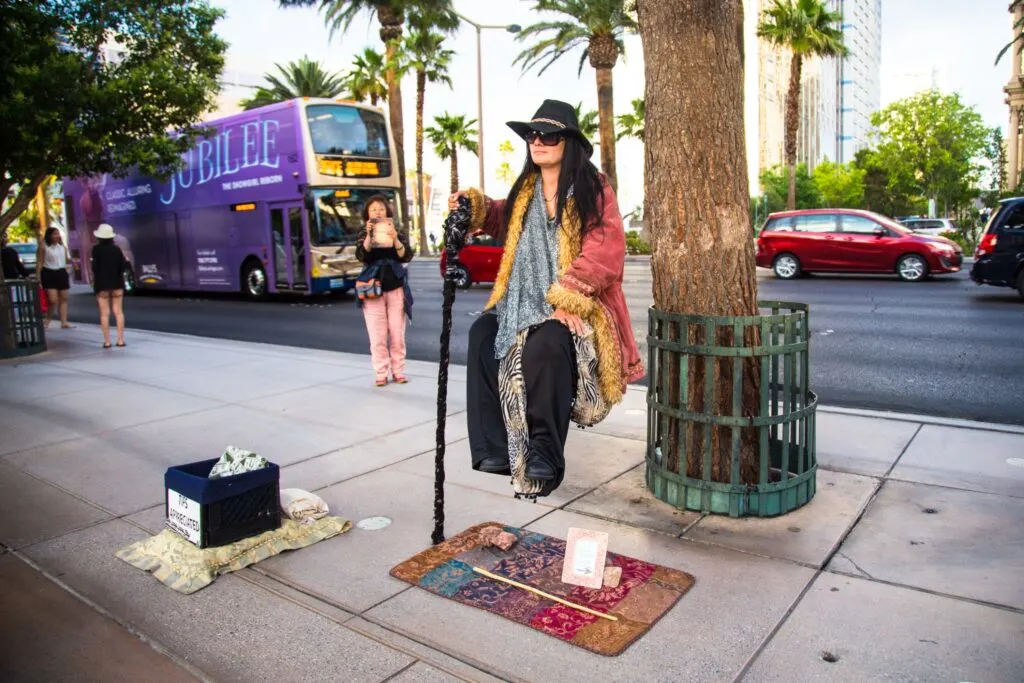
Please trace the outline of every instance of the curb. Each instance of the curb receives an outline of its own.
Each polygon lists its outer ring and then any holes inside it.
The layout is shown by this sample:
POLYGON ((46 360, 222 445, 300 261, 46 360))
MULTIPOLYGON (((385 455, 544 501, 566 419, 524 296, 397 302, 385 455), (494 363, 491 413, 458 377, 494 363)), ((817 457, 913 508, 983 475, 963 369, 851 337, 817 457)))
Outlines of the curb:
MULTIPOLYGON (((992 423, 974 420, 881 410, 876 410, 824 405, 819 404, 817 411, 822 413, 860 417, 938 426, 942 426, 1019 435, 1024 435, 1024 426, 1000 423, 992 423)), ((631 384, 627 387, 627 391, 647 393, 647 386, 631 384)))

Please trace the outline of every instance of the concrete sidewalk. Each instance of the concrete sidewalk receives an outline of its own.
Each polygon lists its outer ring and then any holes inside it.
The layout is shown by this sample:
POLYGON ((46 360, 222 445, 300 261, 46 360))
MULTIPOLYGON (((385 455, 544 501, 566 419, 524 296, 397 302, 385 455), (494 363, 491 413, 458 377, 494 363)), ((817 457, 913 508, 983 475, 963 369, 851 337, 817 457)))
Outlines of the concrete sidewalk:
POLYGON ((0 601, 8 621, 36 627, 34 647, 0 646, 0 680, 116 680, 117 670, 124 680, 307 681, 439 681, 462 680, 583 681, 1024 681, 1024 524, 1024 428, 824 408, 818 414, 819 493, 807 507, 774 520, 733 520, 677 511, 652 498, 642 487, 646 412, 644 391, 634 389, 598 428, 570 433, 567 483, 536 505, 514 500, 505 478, 471 472, 465 434, 464 367, 452 367, 449 397, 447 531, 450 535, 481 521, 496 520, 564 538, 570 525, 609 531, 611 550, 691 572, 698 583, 650 632, 618 658, 600 657, 508 621, 434 596, 391 578, 387 570, 430 544, 436 377, 435 365, 411 362, 409 385, 373 389, 368 357, 130 330, 126 349, 101 350, 97 327, 49 331, 50 352, 24 361, 0 363, 0 601), (114 551, 163 528, 163 474, 168 466, 217 456, 229 444, 251 448, 282 466, 282 486, 315 490, 346 519, 387 516, 393 523, 379 532, 360 529, 221 578, 193 596, 180 595, 114 557, 114 551), (38 616, 58 606, 78 616, 48 624, 38 616), (81 624, 82 647, 68 647, 73 634, 59 624, 81 624))

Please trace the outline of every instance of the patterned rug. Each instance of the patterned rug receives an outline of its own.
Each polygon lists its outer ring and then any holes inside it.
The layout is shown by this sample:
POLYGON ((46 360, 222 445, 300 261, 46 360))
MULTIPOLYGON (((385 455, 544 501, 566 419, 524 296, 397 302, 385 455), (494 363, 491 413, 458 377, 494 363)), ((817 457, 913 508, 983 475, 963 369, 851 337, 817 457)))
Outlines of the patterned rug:
POLYGON ((608 552, 605 566, 619 566, 623 571, 617 588, 590 589, 563 583, 561 577, 566 545, 562 540, 489 521, 473 527, 420 553, 392 569, 392 576, 433 593, 501 616, 600 655, 618 656, 653 626, 695 583, 694 577, 684 572, 608 552), (473 573, 474 566, 530 586, 582 606, 617 616, 618 621, 609 621, 560 604, 515 587, 473 573), (496 526, 513 534, 519 539, 507 552, 486 544, 481 535, 482 530, 496 526))

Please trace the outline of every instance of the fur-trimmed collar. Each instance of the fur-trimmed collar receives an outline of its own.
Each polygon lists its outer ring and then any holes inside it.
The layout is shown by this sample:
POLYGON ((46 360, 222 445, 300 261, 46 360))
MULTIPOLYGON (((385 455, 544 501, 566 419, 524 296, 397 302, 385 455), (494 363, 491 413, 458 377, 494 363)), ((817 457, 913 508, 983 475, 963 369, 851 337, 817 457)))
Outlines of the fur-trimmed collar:
MULTIPOLYGON (((531 175, 524 183, 514 202, 506 234, 504 251, 495 283, 485 309, 490 311, 506 295, 513 263, 524 225, 524 221, 535 191, 536 175, 531 175)), ((559 233, 559 278, 563 277, 581 252, 582 234, 574 199, 570 196, 566 201, 559 233)))

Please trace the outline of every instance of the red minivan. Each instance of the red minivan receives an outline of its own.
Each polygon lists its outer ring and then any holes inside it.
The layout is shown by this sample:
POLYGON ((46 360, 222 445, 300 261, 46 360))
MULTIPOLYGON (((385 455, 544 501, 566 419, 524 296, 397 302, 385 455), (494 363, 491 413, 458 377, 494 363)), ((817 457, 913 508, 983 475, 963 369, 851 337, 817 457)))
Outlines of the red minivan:
MULTIPOLYGON (((481 231, 467 237, 466 244, 459 253, 460 271, 456 284, 460 289, 466 289, 475 283, 493 283, 497 276, 504 250, 504 246, 488 234, 481 231)), ((440 266, 440 271, 443 278, 446 268, 446 253, 442 251, 440 266)))
POLYGON ((773 269, 777 278, 794 279, 803 273, 822 272, 894 273, 906 281, 920 281, 933 274, 959 272, 963 259, 962 249, 955 242, 940 236, 918 235, 890 219, 872 212, 852 209, 814 209, 772 213, 768 218, 758 237, 756 261, 758 266, 773 269))

